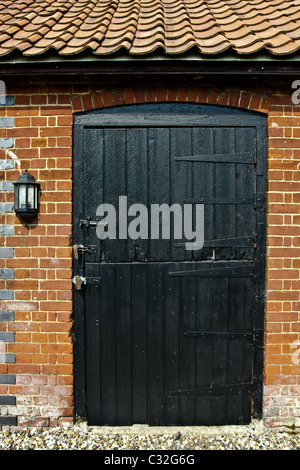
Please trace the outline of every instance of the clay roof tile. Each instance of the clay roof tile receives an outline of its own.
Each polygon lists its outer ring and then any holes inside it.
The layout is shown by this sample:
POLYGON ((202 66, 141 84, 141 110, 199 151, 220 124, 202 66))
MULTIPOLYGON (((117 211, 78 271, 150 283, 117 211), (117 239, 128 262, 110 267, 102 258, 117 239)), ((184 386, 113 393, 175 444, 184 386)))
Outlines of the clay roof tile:
POLYGON ((219 54, 230 50, 239 55, 247 55, 257 53, 264 50, 275 56, 297 53, 300 48, 300 0, 239 0, 143 0, 0 0, 0 56, 5 56, 16 50, 25 56, 41 55, 52 49, 63 57, 86 51, 99 56, 103 55, 108 56, 122 49, 128 54, 144 56, 160 49, 166 54, 179 55, 193 49, 203 56, 219 54))

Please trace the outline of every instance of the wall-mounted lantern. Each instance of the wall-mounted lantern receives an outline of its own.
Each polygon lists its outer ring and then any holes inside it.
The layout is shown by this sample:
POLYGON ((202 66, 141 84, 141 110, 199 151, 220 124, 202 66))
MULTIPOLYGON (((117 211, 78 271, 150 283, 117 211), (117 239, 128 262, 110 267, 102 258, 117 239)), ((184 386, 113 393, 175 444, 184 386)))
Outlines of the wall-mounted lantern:
POLYGON ((31 221, 36 217, 38 213, 39 201, 39 192, 40 184, 36 181, 34 177, 25 171, 25 173, 20 176, 18 180, 14 184, 14 208, 16 215, 26 223, 26 224, 31 221))

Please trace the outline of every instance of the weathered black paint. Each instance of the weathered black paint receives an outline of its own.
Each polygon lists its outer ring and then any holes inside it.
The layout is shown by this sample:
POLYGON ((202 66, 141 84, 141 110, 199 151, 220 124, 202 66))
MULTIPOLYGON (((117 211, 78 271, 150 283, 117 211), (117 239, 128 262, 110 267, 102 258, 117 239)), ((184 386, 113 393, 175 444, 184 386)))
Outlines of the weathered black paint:
POLYGON ((208 425, 249 423, 252 412, 261 415, 262 396, 265 233, 265 174, 266 134, 264 117, 251 113, 229 111, 205 114, 206 106, 178 105, 147 106, 116 109, 76 116, 74 130, 74 243, 97 247, 91 252, 84 252, 74 263, 74 274, 102 280, 98 283, 89 282, 74 294, 76 370, 76 411, 78 416, 88 419, 89 424, 130 425, 134 423, 147 423, 151 425, 208 425), (101 242, 97 239, 95 226, 79 225, 90 216, 94 221, 97 206, 104 202, 117 205, 118 195, 128 195, 129 204, 136 202, 144 204, 201 201, 205 203, 205 247, 199 252, 186 252, 183 243, 165 240, 110 240, 101 242))
POLYGON ((277 76, 299 76, 300 71, 298 61, 290 55, 290 62, 285 56, 285 61, 279 58, 275 60, 274 56, 260 56, 256 55, 244 60, 239 56, 220 55, 213 60, 201 60, 191 58, 174 60, 141 60, 133 56, 128 60, 119 60, 106 58, 95 60, 91 55, 88 60, 79 60, 86 57, 86 51, 81 55, 76 55, 76 59, 69 61, 65 58, 59 60, 50 52, 43 55, 43 61, 22 57, 15 51, 1 60, 0 67, 0 75, 4 77, 23 76, 46 76, 50 77, 61 76, 88 76, 111 77, 122 76, 122 78, 129 76, 170 76, 174 77, 183 75, 188 76, 206 75, 219 76, 226 78, 234 76, 277 76))

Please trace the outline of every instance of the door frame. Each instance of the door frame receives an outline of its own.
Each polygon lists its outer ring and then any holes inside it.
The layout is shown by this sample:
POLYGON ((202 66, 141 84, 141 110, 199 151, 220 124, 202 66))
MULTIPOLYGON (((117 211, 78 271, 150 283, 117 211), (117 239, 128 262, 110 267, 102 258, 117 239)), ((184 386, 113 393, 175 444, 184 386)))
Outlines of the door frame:
MULTIPOLYGON (((73 138, 73 245, 81 243, 82 231, 79 222, 83 215, 83 203, 84 193, 86 189, 82 169, 83 161, 82 154, 83 132, 85 127, 108 126, 118 127, 131 126, 148 127, 152 124, 159 124, 163 127, 171 127, 168 119, 172 114, 172 126, 176 126, 176 114, 184 114, 186 126, 227 127, 232 123, 235 127, 254 127, 256 131, 256 155, 257 159, 256 186, 258 197, 256 203, 256 225, 260 242, 257 249, 256 268, 256 275, 257 284, 253 317, 254 321, 253 329, 256 333, 256 339, 253 354, 253 408, 252 415, 258 418, 262 418, 263 384, 264 356, 264 321, 265 299, 265 258, 266 236, 266 198, 267 180, 266 176, 267 164, 267 123, 266 116, 250 111, 224 107, 189 103, 163 103, 165 104, 126 105, 74 114, 73 138), (226 115, 226 124, 222 122, 226 115)), ((84 311, 84 287, 80 290, 73 289, 74 351, 74 383, 75 419, 86 419, 86 411, 87 407, 86 390, 85 328, 84 311)), ((84 266, 83 257, 76 259, 73 255, 73 276, 82 275, 84 266)))

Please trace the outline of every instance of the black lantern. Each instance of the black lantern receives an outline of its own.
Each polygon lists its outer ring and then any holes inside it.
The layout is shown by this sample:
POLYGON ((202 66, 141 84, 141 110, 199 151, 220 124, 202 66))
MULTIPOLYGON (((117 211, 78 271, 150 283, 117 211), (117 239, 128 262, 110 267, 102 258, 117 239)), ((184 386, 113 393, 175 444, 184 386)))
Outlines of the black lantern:
POLYGON ((20 176, 18 180, 14 184, 14 207, 16 215, 23 220, 26 224, 32 220, 36 217, 38 213, 39 199, 39 192, 40 184, 36 181, 34 177, 25 171, 25 173, 20 176))

